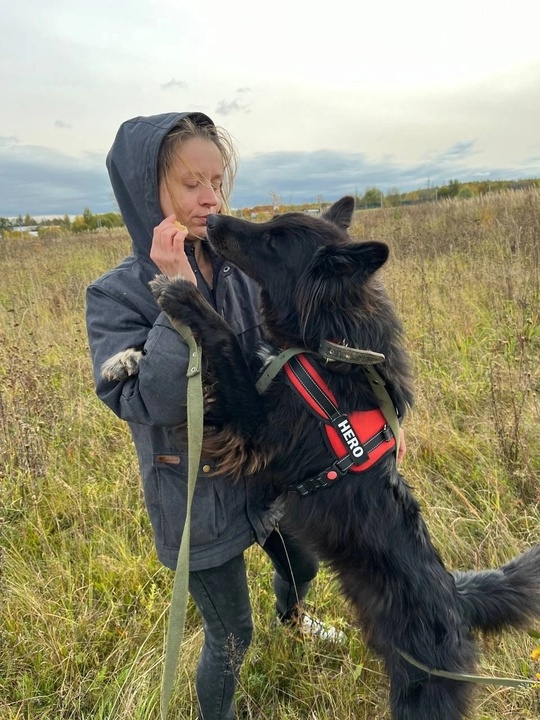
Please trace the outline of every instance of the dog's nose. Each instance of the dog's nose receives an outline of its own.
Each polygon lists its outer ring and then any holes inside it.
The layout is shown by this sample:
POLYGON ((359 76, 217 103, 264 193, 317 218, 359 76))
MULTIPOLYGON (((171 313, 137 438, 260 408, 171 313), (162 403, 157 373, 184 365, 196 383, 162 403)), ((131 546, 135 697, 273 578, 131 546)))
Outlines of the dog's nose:
POLYGON ((219 219, 219 215, 214 213, 208 215, 206 219, 206 224, 207 228, 211 228, 209 229, 215 228, 219 219))

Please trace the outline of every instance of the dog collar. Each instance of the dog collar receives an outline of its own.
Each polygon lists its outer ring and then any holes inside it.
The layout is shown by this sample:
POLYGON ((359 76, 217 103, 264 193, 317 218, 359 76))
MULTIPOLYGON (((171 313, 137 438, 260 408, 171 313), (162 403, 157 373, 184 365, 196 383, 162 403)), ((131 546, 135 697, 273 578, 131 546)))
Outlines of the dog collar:
POLYGON ((327 340, 323 340, 319 347, 319 353, 327 362, 332 361, 332 362, 339 361, 362 365, 371 365, 379 363, 385 360, 385 355, 377 352, 349 347, 327 340))

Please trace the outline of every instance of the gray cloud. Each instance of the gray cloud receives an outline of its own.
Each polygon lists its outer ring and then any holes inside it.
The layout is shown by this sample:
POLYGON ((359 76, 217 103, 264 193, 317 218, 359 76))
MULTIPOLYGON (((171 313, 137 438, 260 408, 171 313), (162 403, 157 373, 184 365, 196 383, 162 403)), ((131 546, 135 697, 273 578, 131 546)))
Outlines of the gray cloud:
POLYGON ((54 124, 56 126, 55 127, 63 129, 66 128, 70 128, 73 126, 61 120, 56 120, 54 124))
POLYGON ((469 140, 465 141, 461 141, 457 142, 445 151, 435 154, 434 160, 437 161, 438 159, 443 162, 450 159, 457 159, 469 157, 477 151, 475 147, 476 141, 474 140, 469 140))
POLYGON ((87 154, 81 157, 72 157, 49 148, 12 143, 0 148, 0 216, 12 217, 20 214, 45 215, 81 214, 85 207, 89 207, 95 212, 107 212, 114 208, 112 195, 104 163, 104 157, 97 155, 87 154))
POLYGON ((466 140, 455 144, 446 150, 427 158, 422 162, 404 165, 389 157, 379 161, 370 160, 365 154, 324 150, 313 152, 282 152, 259 154, 241 161, 232 203, 238 207, 270 203, 270 192, 279 194, 285 203, 314 202, 320 194, 327 200, 335 200, 343 195, 357 192, 361 195, 369 187, 375 186, 385 192, 395 187, 401 192, 427 187, 446 184, 451 178, 466 181, 478 180, 481 174, 493 179, 517 179, 540 176, 540 161, 532 159, 520 167, 500 167, 476 165, 470 160, 476 153, 475 141, 466 140))
MULTIPOLYGON (((375 186, 386 192, 396 187, 400 192, 444 184, 454 178, 464 181, 488 177, 492 180, 540 177, 540 158, 532 157, 523 165, 512 167, 475 164, 476 145, 474 140, 463 140, 438 153, 428 156, 421 162, 405 165, 390 157, 379 160, 370 159, 366 154, 326 150, 310 152, 277 152, 256 154, 241 161, 232 201, 234 208, 270 203, 270 193, 277 193, 285 203, 314 202, 320 194, 327 202, 355 192, 363 194, 367 188, 375 186)), ((96 213, 112 211, 116 208, 105 167, 103 155, 97 153, 74 157, 48 148, 17 143, 16 138, 0 138, 0 216, 14 217, 19 214, 46 215, 80 214, 86 206, 96 213)))
POLYGON ((162 89, 168 89, 177 87, 180 88, 185 88, 187 87, 187 83, 183 81, 177 80, 174 78, 169 81, 169 82, 161 84, 162 89))
POLYGON ((218 104, 215 111, 216 114, 225 116, 229 115, 233 113, 250 113, 249 104, 243 103, 236 99, 231 101, 221 100, 218 104))

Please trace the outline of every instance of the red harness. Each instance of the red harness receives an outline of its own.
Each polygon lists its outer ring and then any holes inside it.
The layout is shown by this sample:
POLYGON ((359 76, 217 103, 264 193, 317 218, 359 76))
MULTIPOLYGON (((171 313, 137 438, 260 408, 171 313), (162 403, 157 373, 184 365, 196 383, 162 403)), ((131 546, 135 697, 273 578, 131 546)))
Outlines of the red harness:
POLYGON ((298 354, 285 363, 284 369, 288 383, 297 393, 306 406, 321 420, 324 426, 327 443, 336 459, 332 465, 317 476, 303 481, 289 487, 304 496, 329 485, 340 477, 349 472, 358 473, 369 469, 385 455, 395 449, 395 440, 380 409, 353 412, 347 415, 340 412, 335 398, 325 382, 305 354, 298 354))

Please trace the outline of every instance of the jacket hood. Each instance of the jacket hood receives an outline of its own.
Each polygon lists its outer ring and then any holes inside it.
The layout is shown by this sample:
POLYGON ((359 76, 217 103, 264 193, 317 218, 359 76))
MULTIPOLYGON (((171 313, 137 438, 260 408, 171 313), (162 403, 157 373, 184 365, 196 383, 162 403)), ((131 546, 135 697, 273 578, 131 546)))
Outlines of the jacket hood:
POLYGON ((133 242, 133 249, 136 254, 149 255, 154 227, 164 219, 160 208, 158 190, 158 171, 157 167, 159 150, 166 135, 182 119, 189 116, 198 124, 215 124, 208 116, 199 112, 176 112, 144 117, 136 117, 126 121, 120 126, 114 142, 106 158, 106 163, 111 183, 120 211, 133 242))

